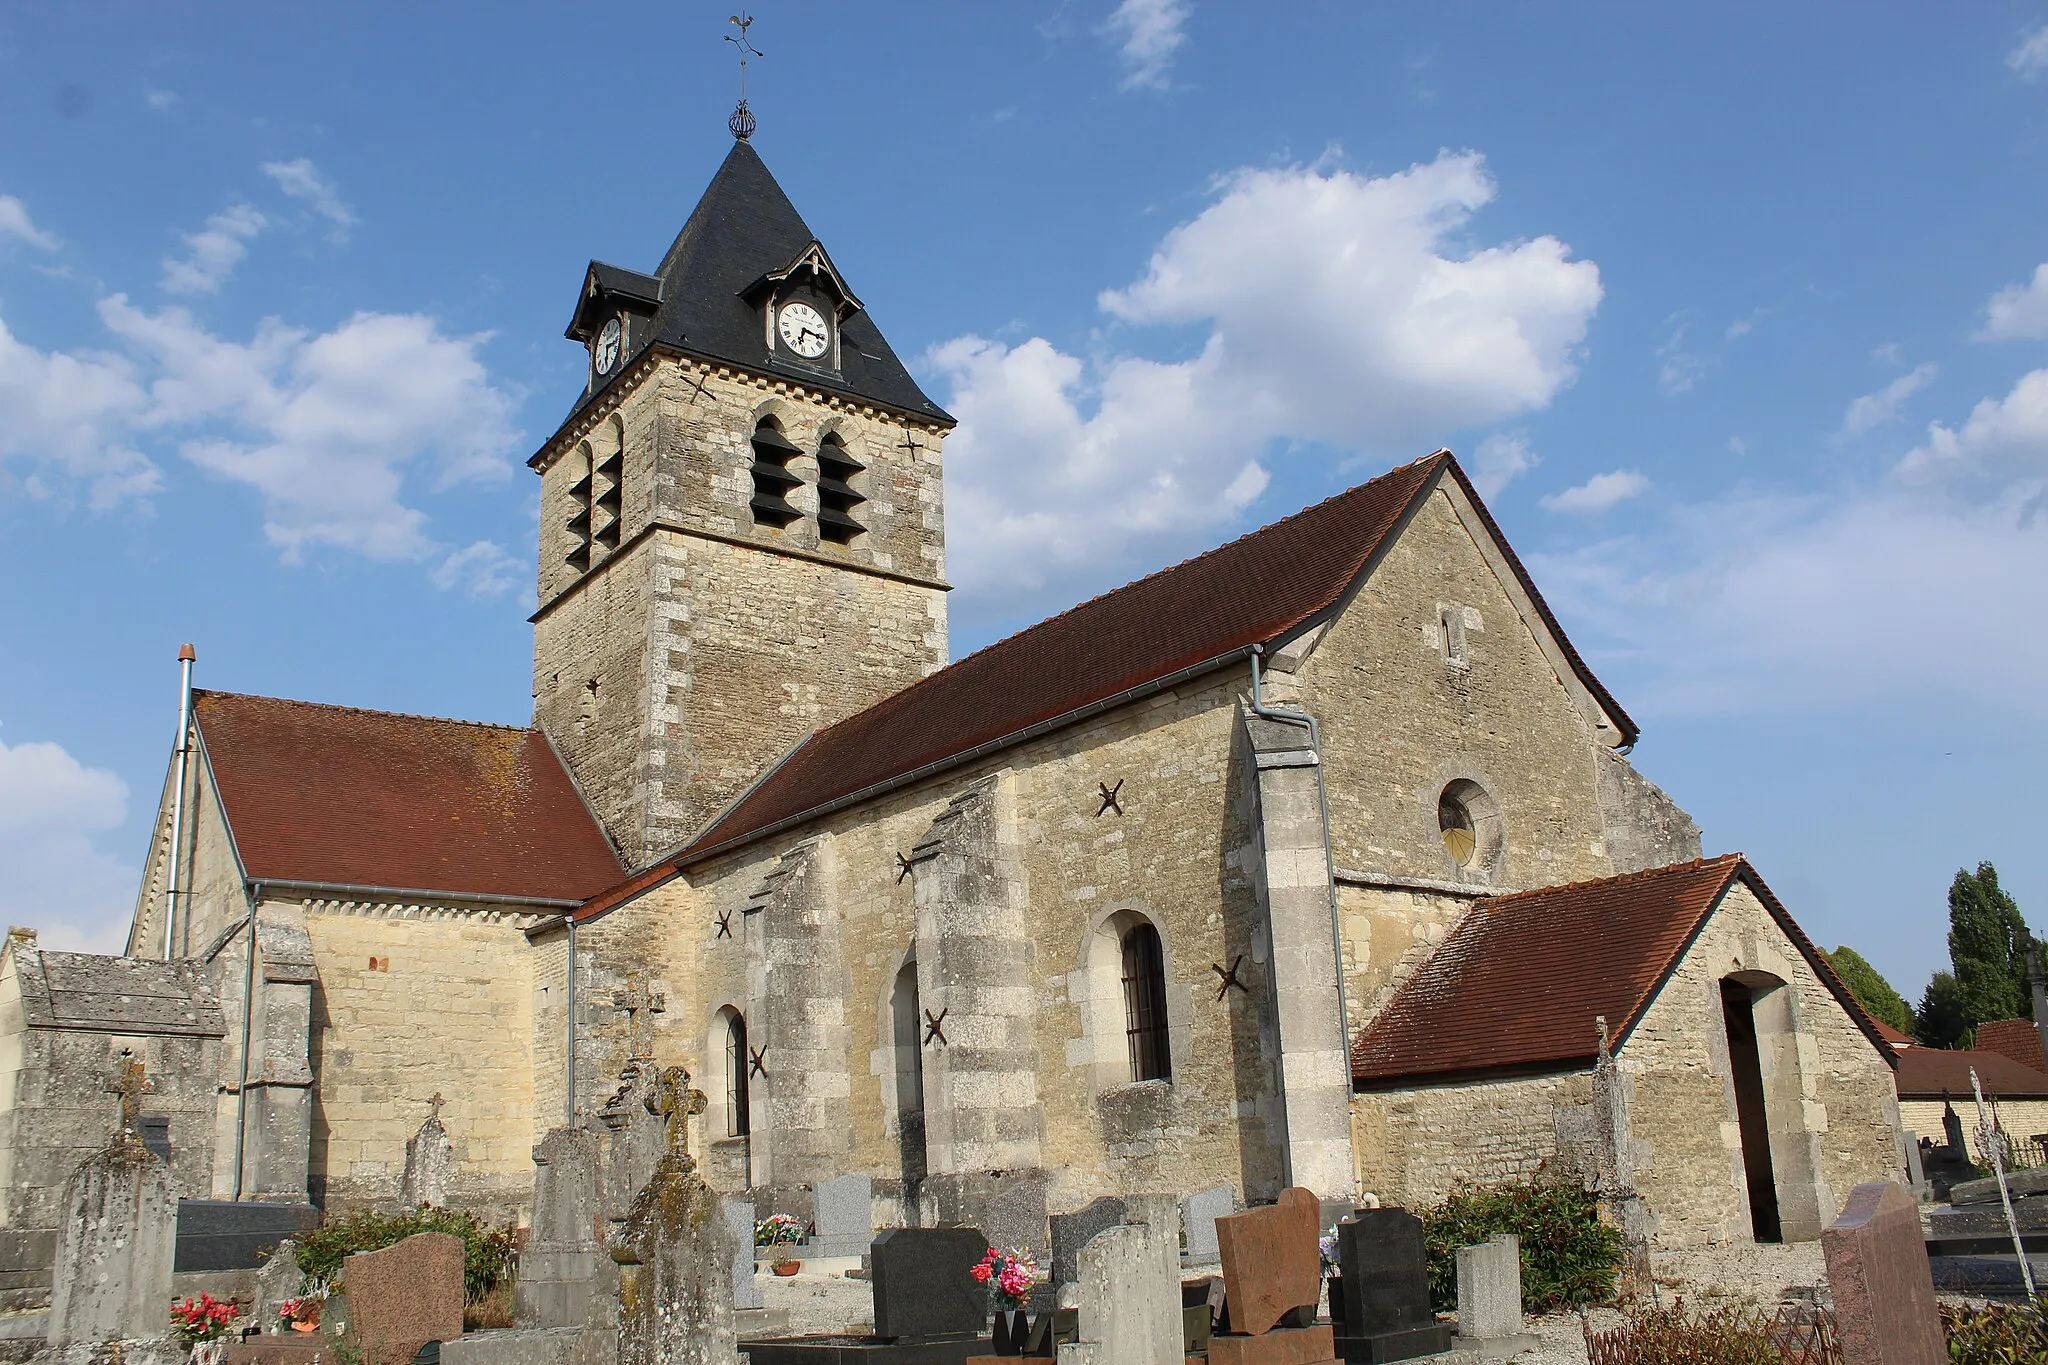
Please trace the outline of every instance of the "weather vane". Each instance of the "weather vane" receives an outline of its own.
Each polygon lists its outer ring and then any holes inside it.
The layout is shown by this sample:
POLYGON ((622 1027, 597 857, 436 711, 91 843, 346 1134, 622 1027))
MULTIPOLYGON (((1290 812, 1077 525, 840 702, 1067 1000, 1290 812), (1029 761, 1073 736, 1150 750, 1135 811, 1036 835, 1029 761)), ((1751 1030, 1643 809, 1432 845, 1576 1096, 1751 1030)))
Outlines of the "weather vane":
POLYGON ((734 44, 738 51, 740 66, 740 99, 727 124, 736 139, 747 140, 755 130, 756 121, 748 106, 746 98, 746 71, 749 56, 760 57, 766 55, 751 45, 748 30, 754 18, 748 14, 736 14, 729 17, 729 23, 738 29, 737 35, 727 34, 724 41, 734 44))

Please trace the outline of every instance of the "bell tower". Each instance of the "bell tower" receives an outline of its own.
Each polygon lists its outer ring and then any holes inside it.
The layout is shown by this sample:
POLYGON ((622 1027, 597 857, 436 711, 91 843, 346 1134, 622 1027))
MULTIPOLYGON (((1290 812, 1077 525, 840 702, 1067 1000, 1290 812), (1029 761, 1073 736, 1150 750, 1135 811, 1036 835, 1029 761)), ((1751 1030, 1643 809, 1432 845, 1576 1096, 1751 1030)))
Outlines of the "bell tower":
POLYGON ((689 838, 805 735, 895 693, 948 661, 941 445, 954 420, 924 395, 745 137, 739 138, 653 275, 592 261, 566 335, 589 351, 586 387, 566 421, 529 462, 542 481, 534 688, 536 722, 555 744, 627 862, 638 868, 689 838))

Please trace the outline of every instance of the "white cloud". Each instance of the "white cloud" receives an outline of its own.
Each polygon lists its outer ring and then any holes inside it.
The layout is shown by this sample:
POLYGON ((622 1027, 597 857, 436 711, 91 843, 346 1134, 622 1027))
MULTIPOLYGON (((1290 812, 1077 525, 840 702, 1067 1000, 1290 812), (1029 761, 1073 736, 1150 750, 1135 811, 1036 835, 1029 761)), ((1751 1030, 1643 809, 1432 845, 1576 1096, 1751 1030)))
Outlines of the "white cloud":
POLYGON ((928 358, 952 383, 950 405, 962 423, 948 443, 950 568, 965 603, 984 602, 1007 617, 1106 586, 1134 567, 1195 548, 1259 494, 1277 443, 1308 441, 1381 459, 1433 450, 1448 433, 1541 409, 1575 376, 1578 348, 1602 293, 1598 270, 1551 237, 1482 248, 1469 243, 1470 217, 1496 193, 1479 155, 1449 154, 1385 178, 1306 168, 1242 171, 1221 181, 1213 204, 1168 234, 1135 284, 1100 296, 1103 309, 1128 325, 1204 326, 1207 337, 1193 356, 1171 362, 1109 352, 1087 361, 1036 337, 1014 345, 967 335, 933 349, 928 358))
MULTIPOLYGON (((2048 340, 2048 263, 2038 265, 2030 283, 2007 286, 1994 295, 1987 304, 1987 322, 1974 337, 1978 340, 2048 340)), ((2043 29, 2043 36, 2048 38, 2048 29, 2043 29)))
POLYGON ((1493 433, 1483 439, 1475 451, 1471 466, 1471 476, 1475 486, 1483 498, 1490 500, 1497 496, 1512 480, 1541 463, 1540 456, 1530 448, 1523 433, 1493 433))
POLYGON ((117 295, 100 305, 107 326, 153 362, 152 417, 162 424, 210 419, 236 433, 203 435, 181 445, 181 454, 208 471, 257 488, 265 498, 265 536, 294 563, 312 546, 333 545, 385 560, 420 560, 439 548, 425 534, 426 515, 400 501, 406 469, 421 467, 437 489, 470 479, 506 477, 513 401, 494 386, 476 352, 487 336, 448 337, 425 316, 360 313, 318 337, 267 320, 247 346, 212 337, 179 308, 146 315, 117 295))
POLYGON ((2023 37, 2022 41, 2005 58, 2006 66, 2029 80, 2048 71, 2048 24, 2037 27, 2023 37))
POLYGON ((0 921, 42 929, 43 947, 120 951, 135 893, 137 869, 97 848, 95 837, 117 828, 125 817, 128 788, 113 772, 86 767, 59 745, 45 740, 9 745, 0 740, 0 863, 8 872, 0 881, 0 921))
POLYGON ((1592 476, 1586 483, 1538 499, 1541 505, 1550 511, 1578 515, 1593 515, 1608 511, 1619 503, 1639 495, 1648 489, 1651 483, 1645 475, 1633 470, 1618 470, 1592 476))
POLYGON ((131 444, 132 427, 148 406, 148 396, 133 364, 122 356, 97 352, 45 353, 18 341, 0 320, 0 461, 28 468, 24 481, 29 494, 44 497, 69 480, 84 484, 93 507, 104 508, 154 492, 162 482, 157 466, 131 444))
POLYGON ((493 541, 480 540, 447 555, 430 575, 435 586, 445 591, 459 588, 472 597, 495 596, 513 587, 523 567, 523 563, 508 554, 493 541))
POLYGON ((1817 495, 1731 495, 1690 507, 1672 507, 1653 529, 1560 556, 1533 556, 1537 579, 1601 669, 1630 676, 1640 712, 1722 714, 1927 702, 2044 709, 2038 679, 2048 673, 2048 635, 2028 627, 2031 586, 2048 580, 2048 519, 2039 515, 2048 481, 2048 369, 2024 376, 2005 397, 1984 399, 1959 428, 1933 423, 1926 442, 1897 461, 1892 478, 1817 495))
POLYGON ((306 202, 315 213, 329 221, 333 226, 330 237, 337 242, 346 240, 349 230, 357 221, 354 212, 340 197, 336 184, 321 172, 309 158, 299 158, 292 161, 263 163, 261 170, 272 178, 286 195, 306 202))
POLYGON ((265 215, 245 204, 238 204, 209 218, 202 231, 184 237, 190 253, 183 259, 166 258, 163 262, 164 274, 159 287, 169 294, 210 294, 218 291, 247 253, 246 242, 269 226, 265 215))
POLYGON ((1168 89, 1170 68, 1175 55, 1187 39, 1185 28, 1191 10, 1187 0, 1121 0, 1104 28, 1118 42, 1119 58, 1126 71, 1121 88, 1160 90, 1168 89))
POLYGON ((55 250, 60 244, 56 237, 35 227, 24 204, 14 196, 0 195, 0 237, 11 236, 42 250, 55 250))
POLYGON ((1860 433, 1895 419, 1905 400, 1926 386, 1937 374, 1937 367, 1930 363, 1920 365, 1910 372, 1897 378, 1878 391, 1858 397, 1847 406, 1842 427, 1849 433, 1860 433))
POLYGON ((179 101, 179 96, 174 92, 153 88, 145 90, 145 101, 149 108, 160 111, 174 107, 179 101))
POLYGON ((1686 341, 1690 324, 1681 322, 1674 326, 1666 341, 1657 348, 1659 390, 1666 396, 1677 396, 1694 388, 1707 370, 1707 361, 1687 348, 1686 341))

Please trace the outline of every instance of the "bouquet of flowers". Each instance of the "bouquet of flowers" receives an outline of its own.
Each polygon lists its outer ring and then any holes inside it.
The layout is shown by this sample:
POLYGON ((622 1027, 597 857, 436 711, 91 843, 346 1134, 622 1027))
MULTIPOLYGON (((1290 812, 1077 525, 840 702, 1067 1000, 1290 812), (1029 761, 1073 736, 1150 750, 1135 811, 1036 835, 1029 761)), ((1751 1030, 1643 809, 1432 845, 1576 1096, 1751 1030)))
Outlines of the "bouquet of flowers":
POLYGON ((998 1309, 1020 1310, 1028 1301, 1038 1270, 1034 1261, 1022 1251, 1003 1252, 991 1247, 982 1261, 972 1268, 971 1272, 976 1280, 989 1286, 992 1301, 998 1309))
POLYGON ((325 1297, 324 1291, 315 1290, 284 1300, 279 1307, 279 1317, 288 1323, 317 1325, 322 1315, 325 1297))
POLYGON ((1327 1278, 1336 1274, 1340 1268, 1339 1251, 1339 1237, 1334 1227, 1319 1238, 1319 1248, 1322 1274, 1327 1278))
POLYGON ((206 1292, 176 1302, 171 1309, 171 1331, 179 1340, 187 1342, 207 1342, 224 1340, 234 1331, 239 1316, 234 1304, 216 1300, 206 1292))
POLYGON ((805 1228, 801 1220, 786 1214, 776 1214, 755 1223, 755 1246, 764 1247, 798 1243, 803 1239, 805 1228))

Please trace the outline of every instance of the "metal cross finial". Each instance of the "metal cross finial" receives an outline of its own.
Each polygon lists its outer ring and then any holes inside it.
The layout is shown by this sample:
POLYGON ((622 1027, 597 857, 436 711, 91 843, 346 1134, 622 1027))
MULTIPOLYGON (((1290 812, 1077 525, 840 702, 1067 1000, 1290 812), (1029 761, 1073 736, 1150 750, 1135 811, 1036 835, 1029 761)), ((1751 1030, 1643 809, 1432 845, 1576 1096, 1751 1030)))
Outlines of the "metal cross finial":
POLYGON ((689 1086, 690 1074, 684 1067, 672 1066, 661 1071, 644 1102, 648 1111, 665 1119, 666 1150, 680 1153, 686 1151, 685 1126, 689 1116, 705 1111, 706 1103, 704 1093, 689 1086))
POLYGON ((132 1134, 136 1132, 140 1114, 141 1096, 156 1091, 156 1082, 147 1076, 144 1064, 124 1048, 113 1073, 106 1079, 105 1090, 121 1097, 121 1133, 132 1134))
POLYGON ((626 988, 614 993, 613 1004, 615 1011, 625 1013, 628 1018, 629 1058, 652 1056, 651 1052, 643 1050, 639 1014, 643 1012, 659 1013, 665 1011, 665 999, 662 993, 649 991, 641 984, 630 977, 626 988))
POLYGON ((753 20, 750 14, 736 14, 729 17, 729 24, 737 28, 739 33, 725 35, 725 41, 734 44, 738 51, 740 66, 740 96, 737 106, 728 123, 729 129, 738 140, 748 140, 755 129, 756 122, 746 101, 746 71, 749 56, 758 57, 766 55, 752 45, 748 31, 753 20))

